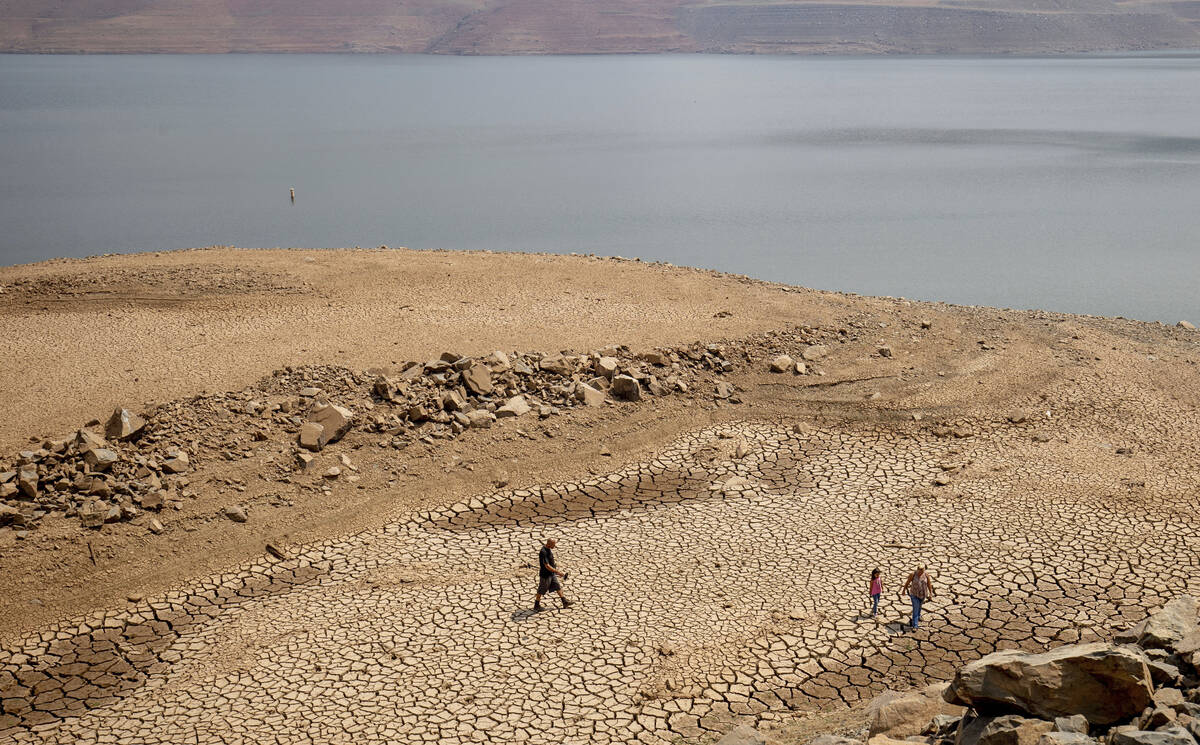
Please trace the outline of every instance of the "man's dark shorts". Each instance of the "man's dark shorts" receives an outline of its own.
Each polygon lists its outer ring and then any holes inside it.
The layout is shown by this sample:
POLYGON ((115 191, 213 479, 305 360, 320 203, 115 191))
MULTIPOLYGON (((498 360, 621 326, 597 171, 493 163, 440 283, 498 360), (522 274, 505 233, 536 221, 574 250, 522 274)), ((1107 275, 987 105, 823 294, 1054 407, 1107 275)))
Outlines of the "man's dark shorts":
POLYGON ((537 594, 544 595, 553 592, 557 592, 561 591, 561 585, 557 575, 552 574, 540 577, 537 594))

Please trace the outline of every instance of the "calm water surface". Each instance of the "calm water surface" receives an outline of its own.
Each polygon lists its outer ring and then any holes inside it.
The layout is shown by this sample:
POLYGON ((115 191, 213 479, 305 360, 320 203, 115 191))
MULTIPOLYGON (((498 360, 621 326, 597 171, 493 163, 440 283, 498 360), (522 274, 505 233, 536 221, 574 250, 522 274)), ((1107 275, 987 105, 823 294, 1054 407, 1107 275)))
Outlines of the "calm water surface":
POLYGON ((247 246, 401 246, 618 254, 709 267, 815 287, 977 304, 1043 308, 1171 321, 1200 315, 1200 56, 1061 59, 889 58, 791 58, 704 56, 493 58, 346 56, 0 56, 0 263, 215 244, 247 246))

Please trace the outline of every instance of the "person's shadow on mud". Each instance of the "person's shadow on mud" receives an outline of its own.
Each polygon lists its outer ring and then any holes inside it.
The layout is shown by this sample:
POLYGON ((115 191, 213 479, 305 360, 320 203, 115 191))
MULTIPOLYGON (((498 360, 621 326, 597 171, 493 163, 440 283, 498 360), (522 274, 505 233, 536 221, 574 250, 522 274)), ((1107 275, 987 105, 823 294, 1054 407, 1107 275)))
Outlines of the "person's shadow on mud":
POLYGON ((513 612, 510 617, 511 620, 515 622, 521 622, 538 615, 539 612, 532 609, 522 609, 513 612))

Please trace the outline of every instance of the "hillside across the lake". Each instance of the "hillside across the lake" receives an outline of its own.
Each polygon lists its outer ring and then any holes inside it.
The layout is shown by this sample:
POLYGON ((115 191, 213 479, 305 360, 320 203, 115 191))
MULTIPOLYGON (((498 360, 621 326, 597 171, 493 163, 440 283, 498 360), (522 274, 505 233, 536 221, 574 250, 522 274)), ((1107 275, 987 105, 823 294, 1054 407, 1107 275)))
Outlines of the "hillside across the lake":
POLYGON ((646 53, 679 52, 850 54, 901 53, 1066 53, 1200 48, 1200 0, 1120 2, 1116 0, 861 0, 857 2, 812 2, 781 0, 308 0, 64 0, 6 0, 0 3, 0 52, 49 53, 389 52, 394 53, 503 54, 646 53))

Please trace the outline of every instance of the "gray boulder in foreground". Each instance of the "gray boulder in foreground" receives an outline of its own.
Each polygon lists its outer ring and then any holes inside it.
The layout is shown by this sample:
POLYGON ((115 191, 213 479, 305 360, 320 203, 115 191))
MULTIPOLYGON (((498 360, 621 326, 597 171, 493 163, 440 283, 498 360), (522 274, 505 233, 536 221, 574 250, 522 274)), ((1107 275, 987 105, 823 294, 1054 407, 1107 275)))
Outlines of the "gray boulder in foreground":
POLYGON ((970 663, 958 671, 944 695, 946 701, 953 704, 973 707, 981 713, 1010 713, 1015 711, 1045 719, 1082 714, 1093 724, 1108 725, 1139 714, 1152 703, 1153 690, 1146 657, 1139 650, 1099 643, 1065 647, 1037 654, 1013 650, 997 652, 970 663))
POLYGON ((1142 627, 1137 643, 1144 648, 1160 648, 1174 651, 1183 640, 1200 632, 1200 627, 1197 623, 1198 601, 1194 597, 1183 595, 1173 599, 1160 609, 1149 616, 1142 627))

